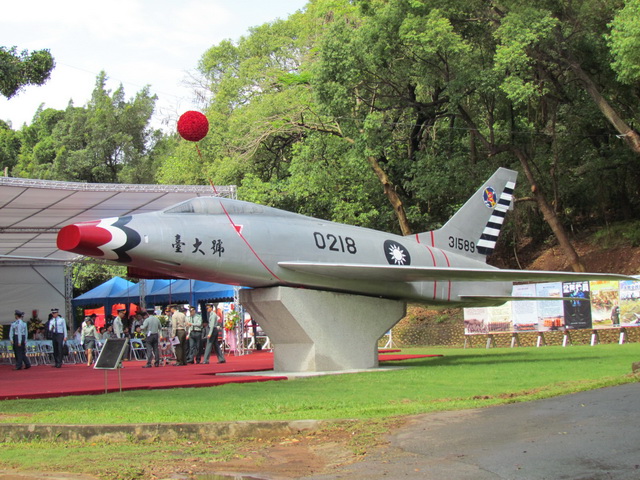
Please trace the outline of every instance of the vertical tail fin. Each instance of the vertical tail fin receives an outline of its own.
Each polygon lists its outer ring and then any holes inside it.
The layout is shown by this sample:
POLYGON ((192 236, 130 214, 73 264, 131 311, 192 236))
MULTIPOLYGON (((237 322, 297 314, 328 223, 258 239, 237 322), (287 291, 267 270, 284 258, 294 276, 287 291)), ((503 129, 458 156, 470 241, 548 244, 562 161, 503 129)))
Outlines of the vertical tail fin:
POLYGON ((452 250, 460 254, 480 260, 485 261, 487 255, 493 252, 507 212, 512 204, 517 172, 500 167, 469 199, 443 227, 435 231, 418 234, 419 241, 444 250, 452 250))

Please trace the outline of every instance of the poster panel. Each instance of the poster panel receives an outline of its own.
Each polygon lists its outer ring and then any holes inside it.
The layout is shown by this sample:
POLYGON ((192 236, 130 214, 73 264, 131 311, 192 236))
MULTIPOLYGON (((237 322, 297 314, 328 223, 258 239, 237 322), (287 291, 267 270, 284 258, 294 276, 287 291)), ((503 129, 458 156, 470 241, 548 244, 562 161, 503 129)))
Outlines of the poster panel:
POLYGON ((620 314, 619 318, 620 322, 620 326, 640 326, 640 281, 622 281, 620 284, 620 314))
MULTIPOLYGON (((564 312, 563 301, 537 301, 538 323, 538 327, 539 331, 549 331, 558 330, 564 326, 564 312)), ((550 282, 544 283, 536 284, 536 296, 545 297, 562 297, 562 282, 550 282)))
POLYGON ((581 298, 586 300, 590 298, 590 290, 588 281, 581 281, 577 282, 565 282, 562 284, 563 288, 563 297, 573 298, 573 300, 564 301, 564 320, 566 329, 585 329, 592 328, 591 306, 589 301, 580 301, 581 298))
POLYGON ((488 309, 488 333, 505 333, 514 331, 514 327, 512 317, 512 302, 507 302, 500 306, 492 307, 488 309))
MULTIPOLYGON (((511 302, 512 308, 512 315, 515 332, 538 331, 538 314, 537 301, 533 300, 529 301, 523 300, 511 302)), ((512 289, 512 295, 518 297, 532 297, 536 296, 536 286, 533 284, 526 284, 524 285, 514 285, 512 289)))
POLYGON ((615 281, 590 281, 591 301, 591 311, 593 328, 603 328, 616 327, 620 325, 619 317, 620 311, 619 304, 620 300, 619 287, 619 282, 615 281))
POLYGON ((465 333, 466 335, 481 334, 488 334, 488 307, 476 307, 474 308, 464 308, 464 319, 465 333))

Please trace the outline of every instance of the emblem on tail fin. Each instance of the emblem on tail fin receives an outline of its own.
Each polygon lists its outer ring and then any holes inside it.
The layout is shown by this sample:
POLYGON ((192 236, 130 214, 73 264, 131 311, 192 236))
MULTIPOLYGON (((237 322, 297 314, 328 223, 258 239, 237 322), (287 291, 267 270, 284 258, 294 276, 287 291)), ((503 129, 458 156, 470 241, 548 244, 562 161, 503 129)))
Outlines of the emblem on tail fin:
POLYGON ((488 208, 493 208, 496 204, 496 195, 495 191, 492 187, 488 187, 484 190, 483 195, 483 200, 485 204, 488 208))
POLYGON ((513 199, 513 193, 515 186, 515 182, 508 181, 497 202, 495 202, 495 191, 490 187, 486 188, 483 195, 485 205, 489 206, 487 200, 487 192, 491 191, 493 195, 493 200, 495 207, 493 212, 482 233, 480 239, 477 244, 477 248, 478 252, 484 255, 488 255, 492 253, 495 247, 500 231, 505 219, 506 213, 510 207, 513 199))

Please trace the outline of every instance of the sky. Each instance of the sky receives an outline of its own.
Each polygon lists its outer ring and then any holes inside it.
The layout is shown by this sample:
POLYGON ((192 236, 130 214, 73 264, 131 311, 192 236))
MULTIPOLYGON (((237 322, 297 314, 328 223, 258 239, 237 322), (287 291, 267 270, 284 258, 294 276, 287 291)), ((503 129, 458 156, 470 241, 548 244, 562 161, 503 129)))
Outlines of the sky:
POLYGON ((25 124, 30 124, 37 109, 42 103, 46 108, 65 109, 72 99, 74 106, 84 106, 90 99, 99 71, 105 71, 108 77, 107 88, 113 91, 122 84, 128 100, 148 84, 152 93, 158 96, 153 124, 156 128, 173 129, 179 116, 186 111, 198 109, 193 87, 189 85, 201 57, 207 49, 225 39, 237 40, 248 33, 249 28, 289 16, 306 6, 307 0, 112 0, 106 1, 86 0, 23 0, 3 3, 0 19, 0 46, 9 47, 16 46, 19 51, 49 49, 57 63, 50 78, 44 86, 28 86, 9 100, 0 96, 0 119, 10 122, 15 131, 25 124))

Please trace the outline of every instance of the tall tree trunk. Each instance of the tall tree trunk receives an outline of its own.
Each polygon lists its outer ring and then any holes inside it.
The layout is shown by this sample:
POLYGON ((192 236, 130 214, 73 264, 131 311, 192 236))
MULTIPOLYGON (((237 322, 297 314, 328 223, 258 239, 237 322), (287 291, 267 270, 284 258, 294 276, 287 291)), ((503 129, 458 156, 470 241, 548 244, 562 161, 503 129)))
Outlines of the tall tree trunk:
POLYGON ((600 92, 597 86, 577 61, 570 54, 566 53, 567 61, 569 66, 576 76, 583 84, 586 90, 598 108, 609 122, 619 133, 633 152, 640 155, 640 134, 625 122, 618 114, 600 92))
POLYGON ((531 170, 528 157, 523 151, 516 147, 511 145, 506 145, 498 146, 489 141, 478 129, 468 112, 461 106, 458 107, 462 117, 472 131, 488 150, 490 155, 508 151, 514 154, 519 160, 525 175, 530 185, 533 196, 545 220, 552 230, 558 241, 573 270, 579 272, 587 271, 570 241, 564 229, 555 212, 546 199, 545 195, 539 187, 531 170))
MULTIPOLYGON (((373 156, 369 156, 367 160, 371 167, 383 186, 384 192, 392 206, 400 227, 402 234, 406 236, 412 234, 402 200, 399 195, 398 195, 392 182, 380 164, 379 160, 373 156)), ((331 131, 327 132, 336 135, 354 145, 355 141, 351 138, 345 136, 338 130, 331 131)))
POLYGON ((531 186, 531 191, 544 218, 552 230, 567 258, 573 270, 577 272, 586 272, 585 267, 570 241, 565 230, 552 207, 547 201, 545 196, 537 184, 530 167, 527 155, 521 150, 517 148, 512 148, 513 152, 519 160, 525 174, 531 186))
POLYGON ((396 191, 393 184, 384 170, 381 166, 379 160, 370 155, 367 159, 370 165, 382 184, 385 194, 393 207, 396 216, 403 235, 410 235, 412 232, 407 219, 403 203, 396 191))

